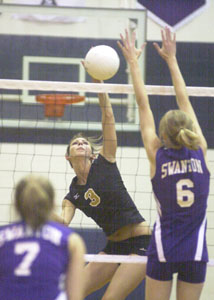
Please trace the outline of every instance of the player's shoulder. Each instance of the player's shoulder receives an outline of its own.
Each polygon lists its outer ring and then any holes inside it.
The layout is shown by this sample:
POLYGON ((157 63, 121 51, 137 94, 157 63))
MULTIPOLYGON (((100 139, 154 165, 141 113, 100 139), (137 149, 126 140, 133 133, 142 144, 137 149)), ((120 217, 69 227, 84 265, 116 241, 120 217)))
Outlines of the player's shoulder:
POLYGON ((7 224, 1 225, 0 227, 0 231, 4 231, 4 230, 19 226, 23 226, 25 224, 21 221, 16 221, 18 222, 14 222, 7 224))

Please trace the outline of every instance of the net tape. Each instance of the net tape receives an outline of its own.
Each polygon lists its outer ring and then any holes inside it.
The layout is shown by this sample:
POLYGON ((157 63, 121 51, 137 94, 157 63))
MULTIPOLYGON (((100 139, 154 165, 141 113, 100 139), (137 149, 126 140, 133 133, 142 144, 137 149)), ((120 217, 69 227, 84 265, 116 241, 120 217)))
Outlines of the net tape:
MULTIPOLYGON (((64 92, 84 92, 103 93, 126 94, 134 94, 134 90, 132 84, 123 84, 93 83, 71 82, 34 81, 32 80, 16 80, 0 79, 0 89, 25 90, 34 90, 64 92)), ((214 87, 187 87, 187 91, 189 96, 200 97, 214 97, 214 87)), ((171 86, 166 86, 146 85, 147 93, 150 95, 175 95, 174 88, 171 86)))
MULTIPOLYGON (((135 263, 140 264, 138 263, 144 264, 147 262, 147 258, 146 256, 128 255, 107 255, 101 254, 103 255, 91 254, 86 254, 85 257, 85 261, 88 262, 92 262, 103 263, 101 262, 108 263, 135 263)), ((208 263, 208 266, 210 266, 214 267, 214 259, 210 259, 208 263)))

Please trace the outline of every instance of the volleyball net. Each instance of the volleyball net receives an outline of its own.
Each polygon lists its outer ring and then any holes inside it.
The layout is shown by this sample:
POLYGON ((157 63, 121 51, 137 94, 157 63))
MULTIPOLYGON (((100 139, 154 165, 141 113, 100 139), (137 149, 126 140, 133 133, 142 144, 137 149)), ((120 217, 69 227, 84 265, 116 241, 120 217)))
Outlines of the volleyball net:
MULTIPOLYGON (((0 188, 0 223, 3 225, 14 221, 17 217, 15 213, 13 202, 13 190, 15 185, 20 178, 29 173, 38 173, 48 177, 55 187, 57 212, 61 212, 61 203, 68 190, 72 178, 75 174, 64 158, 66 146, 73 134, 82 130, 89 135, 101 135, 101 117, 98 102, 97 93, 109 93, 115 115, 119 145, 117 153, 117 163, 127 189, 139 210, 152 228, 156 218, 156 208, 153 196, 149 173, 149 164, 142 143, 139 128, 139 121, 137 117, 131 122, 127 120, 127 100, 130 94, 134 100, 132 108, 135 116, 139 115, 135 102, 133 88, 131 84, 98 84, 94 83, 62 82, 15 80, 6 80, 0 79, 0 109, 1 113, 0 130, 1 134, 0 155, 0 173, 1 177, 0 188), (64 107, 63 113, 60 117, 56 115, 45 116, 45 101, 50 101, 51 94, 53 113, 56 113, 55 108, 63 98, 73 95, 76 100, 80 97, 81 101, 73 104, 61 102, 64 107), (23 97, 24 91, 29 93, 34 101, 25 104, 23 97), (15 100, 7 99, 6 95, 11 95, 15 92, 15 100), (44 96, 43 102, 38 102, 37 98, 42 95, 44 96)), ((146 88, 151 100, 154 111, 155 118, 160 119, 163 110, 174 108, 175 103, 174 90, 172 86, 155 86, 147 85, 146 88), (164 106, 167 101, 167 107, 164 106)), ((207 219, 208 217, 207 239, 210 256, 209 266, 214 266, 214 240, 213 236, 214 226, 214 205, 213 177, 211 173, 211 188, 208 203, 207 219)), ((86 261, 128 263, 146 263, 146 257, 134 257, 115 255, 98 255, 94 253, 85 255, 86 261)), ((203 109, 206 104, 202 99, 209 98, 212 102, 214 95, 214 88, 206 87, 186 87, 190 98, 198 101, 203 109)), ((98 230, 97 225, 78 210, 70 226, 82 231, 91 230, 98 230)), ((214 149, 208 149, 208 162, 211 171, 214 166, 214 149)), ((92 243, 99 245, 99 238, 95 232, 92 243)), ((206 111, 209 119, 209 111, 207 106, 206 111)), ((200 108, 196 113, 200 115, 200 108)))

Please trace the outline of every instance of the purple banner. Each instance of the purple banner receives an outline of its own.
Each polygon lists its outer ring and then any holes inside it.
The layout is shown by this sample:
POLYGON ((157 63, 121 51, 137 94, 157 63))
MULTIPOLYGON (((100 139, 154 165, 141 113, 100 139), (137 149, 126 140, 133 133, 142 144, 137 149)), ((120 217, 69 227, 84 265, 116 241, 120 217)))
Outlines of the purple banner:
POLYGON ((185 23, 191 18, 195 17, 207 4, 209 0, 139 0, 137 1, 150 12, 149 16, 162 25, 165 23, 172 27, 177 27, 185 23))

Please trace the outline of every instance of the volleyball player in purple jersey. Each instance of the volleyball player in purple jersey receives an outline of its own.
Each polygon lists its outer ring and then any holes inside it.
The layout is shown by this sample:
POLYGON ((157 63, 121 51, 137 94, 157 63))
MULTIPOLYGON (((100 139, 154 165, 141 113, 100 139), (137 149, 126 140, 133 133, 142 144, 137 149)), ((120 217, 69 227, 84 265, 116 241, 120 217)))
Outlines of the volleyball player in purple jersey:
POLYGON ((16 209, 22 220, 0 227, 0 300, 83 300, 83 292, 84 276, 83 272, 85 247, 81 237, 68 228, 58 223, 48 221, 54 205, 54 191, 52 186, 47 179, 31 175, 22 179, 15 188, 15 203, 16 209))
MULTIPOLYGON (((94 140, 81 134, 78 134, 72 138, 67 148, 66 157, 74 170, 76 175, 72 181, 68 193, 63 200, 61 217, 55 215, 54 218, 60 222, 70 224, 77 208, 84 212, 88 217, 92 218, 103 231, 107 238, 107 243, 104 249, 98 254, 128 255, 144 255, 148 246, 151 235, 151 231, 145 220, 141 215, 130 196, 124 184, 116 162, 117 139, 115 127, 115 120, 110 100, 107 94, 98 94, 100 108, 102 115, 102 129, 103 143, 101 145, 94 140)), ((142 266, 134 264, 116 263, 100 263, 90 262, 85 269, 86 275, 85 296, 86 296, 99 289, 109 282, 109 284, 102 298, 103 299, 122 300, 126 298, 131 291, 135 289, 143 279, 146 273, 146 266, 142 266)), ((97 83, 100 81, 92 80, 97 83)))
POLYGON ((166 300, 170 298, 173 273, 178 273, 177 282, 177 300, 199 300, 205 279, 208 256, 206 242, 206 211, 209 188, 209 172, 206 165, 206 158, 207 144, 187 94, 186 87, 176 59, 176 40, 167 27, 162 33, 162 48, 154 43, 155 48, 159 54, 166 62, 170 71, 176 94, 177 104, 180 110, 170 110, 162 117, 159 127, 159 138, 156 134, 155 125, 146 90, 138 63, 138 58, 145 45, 139 49, 135 49, 135 32, 130 39, 127 30, 125 36, 121 35, 122 42, 117 42, 129 65, 139 110, 141 133, 150 164, 151 180, 154 193, 157 202, 158 216, 154 228, 150 245, 147 253, 148 257, 146 284, 146 300, 166 300))

